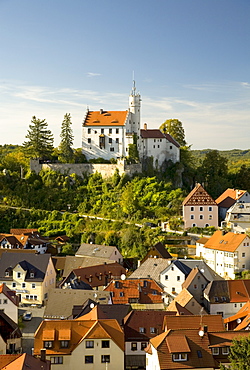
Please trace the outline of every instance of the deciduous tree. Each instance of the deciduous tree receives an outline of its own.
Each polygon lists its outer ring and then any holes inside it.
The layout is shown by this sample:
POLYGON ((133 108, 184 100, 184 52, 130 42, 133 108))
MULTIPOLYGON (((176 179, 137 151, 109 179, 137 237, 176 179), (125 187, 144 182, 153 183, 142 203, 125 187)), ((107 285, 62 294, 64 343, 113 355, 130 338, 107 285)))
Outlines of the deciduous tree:
POLYGON ((170 120, 166 120, 159 128, 163 133, 167 133, 171 135, 180 145, 180 146, 184 146, 186 145, 185 136, 185 132, 183 127, 182 122, 177 119, 168 119, 170 120))

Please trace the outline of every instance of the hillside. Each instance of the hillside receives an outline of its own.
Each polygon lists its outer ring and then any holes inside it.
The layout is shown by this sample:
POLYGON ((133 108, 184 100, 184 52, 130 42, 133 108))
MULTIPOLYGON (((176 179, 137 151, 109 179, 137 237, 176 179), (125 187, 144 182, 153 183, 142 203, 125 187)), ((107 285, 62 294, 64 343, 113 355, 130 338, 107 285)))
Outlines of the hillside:
MULTIPOLYGON (((250 167, 250 149, 248 150, 233 149, 231 150, 222 151, 218 150, 219 154, 224 157, 228 159, 228 165, 230 172, 235 172, 240 169, 240 167, 244 164, 248 167, 250 167)), ((201 150, 192 150, 191 152, 195 158, 196 160, 197 166, 205 157, 206 153, 210 151, 212 149, 205 149, 201 150)))

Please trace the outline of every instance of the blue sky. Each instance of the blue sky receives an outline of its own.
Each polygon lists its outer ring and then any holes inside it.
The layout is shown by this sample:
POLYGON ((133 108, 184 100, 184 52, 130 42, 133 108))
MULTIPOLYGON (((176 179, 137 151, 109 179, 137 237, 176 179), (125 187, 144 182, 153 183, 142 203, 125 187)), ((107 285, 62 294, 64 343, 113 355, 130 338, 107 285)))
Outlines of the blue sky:
POLYGON ((65 113, 71 113, 75 147, 81 147, 81 125, 87 106, 92 110, 126 110, 128 106, 128 96, 132 87, 132 77, 134 72, 137 88, 142 96, 142 124, 146 122, 149 128, 158 128, 166 119, 177 118, 182 121, 188 143, 195 149, 213 148, 222 150, 238 148, 250 149, 250 0, 91 0, 0 0, 0 121, 1 129, 0 144, 23 144, 32 116, 42 119, 46 119, 55 139, 55 146, 59 145, 61 125, 65 113))

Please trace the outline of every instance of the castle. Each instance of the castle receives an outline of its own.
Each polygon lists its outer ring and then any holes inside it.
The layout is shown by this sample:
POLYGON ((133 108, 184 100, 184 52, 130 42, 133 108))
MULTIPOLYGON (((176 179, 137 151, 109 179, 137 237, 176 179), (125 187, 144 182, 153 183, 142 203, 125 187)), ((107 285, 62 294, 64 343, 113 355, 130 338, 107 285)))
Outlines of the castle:
POLYGON ((86 156, 87 160, 97 158, 103 158, 109 160, 113 158, 117 159, 127 157, 129 153, 129 144, 136 144, 139 156, 141 162, 148 157, 153 157, 154 168, 159 168, 165 160, 170 160, 174 163, 180 161, 180 146, 171 135, 162 133, 159 129, 148 129, 146 124, 141 128, 140 108, 141 108, 141 95, 136 91, 135 82, 134 82, 131 94, 129 96, 129 106, 128 110, 122 111, 106 111, 102 109, 99 111, 87 111, 83 121, 82 138, 82 153, 86 156))

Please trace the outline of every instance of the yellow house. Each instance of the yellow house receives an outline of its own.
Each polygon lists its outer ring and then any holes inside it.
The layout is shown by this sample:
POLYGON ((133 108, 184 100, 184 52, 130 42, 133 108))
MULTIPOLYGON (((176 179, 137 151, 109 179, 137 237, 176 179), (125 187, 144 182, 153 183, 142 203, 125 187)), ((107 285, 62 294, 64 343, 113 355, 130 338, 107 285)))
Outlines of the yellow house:
POLYGON ((2 254, 0 262, 0 283, 5 283, 9 289, 16 290, 16 293, 19 297, 21 303, 28 304, 42 304, 47 297, 49 289, 54 288, 56 283, 56 273, 50 254, 18 253, 19 252, 9 253, 7 251, 2 254))
POLYGON ((82 368, 92 370, 111 370, 124 369, 124 334, 118 322, 114 319, 85 320, 81 318, 74 320, 44 320, 40 325, 35 333, 34 350, 34 355, 39 356, 41 348, 46 348, 46 359, 51 361, 51 370, 55 369, 66 370, 77 370, 82 368))

